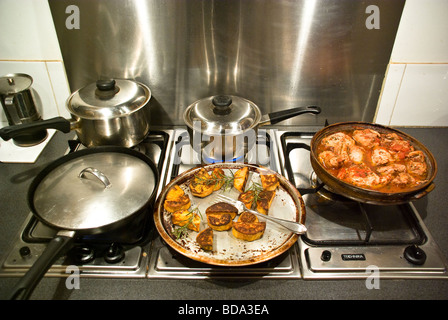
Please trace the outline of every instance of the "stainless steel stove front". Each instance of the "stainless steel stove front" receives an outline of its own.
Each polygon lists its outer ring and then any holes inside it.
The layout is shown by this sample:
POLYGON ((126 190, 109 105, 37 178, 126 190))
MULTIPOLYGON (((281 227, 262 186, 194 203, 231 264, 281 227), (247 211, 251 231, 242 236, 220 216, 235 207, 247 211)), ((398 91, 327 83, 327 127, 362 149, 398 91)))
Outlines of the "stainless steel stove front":
POLYGON ((323 188, 316 192, 319 184, 311 166, 309 149, 311 138, 318 128, 310 128, 306 131, 296 132, 275 131, 275 138, 280 149, 279 157, 283 175, 293 182, 301 193, 306 205, 307 215, 306 224, 308 228, 307 234, 300 237, 298 244, 303 279, 345 279, 366 278, 376 271, 381 278, 439 278, 448 279, 448 263, 423 222, 419 214, 412 203, 398 206, 378 206, 361 204, 332 193, 323 188))

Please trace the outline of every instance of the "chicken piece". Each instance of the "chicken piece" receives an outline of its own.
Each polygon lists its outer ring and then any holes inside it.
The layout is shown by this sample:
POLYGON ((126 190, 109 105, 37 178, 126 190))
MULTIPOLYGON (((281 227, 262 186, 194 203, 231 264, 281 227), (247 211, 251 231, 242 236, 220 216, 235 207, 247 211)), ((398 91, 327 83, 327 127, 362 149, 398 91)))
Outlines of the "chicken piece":
POLYGON ((249 168, 247 167, 243 167, 235 172, 234 177, 234 187, 241 193, 245 191, 245 189, 249 174, 249 168))
POLYGON ((211 228, 207 228, 199 232, 199 233, 196 238, 196 241, 201 248, 206 251, 212 251, 213 249, 213 231, 211 228))
POLYGON ((272 191, 264 190, 259 193, 258 198, 256 202, 256 209, 259 213, 266 214, 268 213, 270 207, 275 196, 275 191, 272 191))
POLYGON ((393 142, 397 140, 402 140, 402 138, 395 133, 387 133, 382 135, 381 134, 381 139, 380 144, 383 146, 388 146, 393 142))
POLYGON ((406 159, 406 166, 408 173, 414 176, 418 176, 421 177, 425 175, 426 175, 427 169, 426 158, 423 152, 419 150, 415 151, 412 151, 407 154, 406 159))
POLYGON ((211 214, 230 214, 232 219, 234 219, 238 213, 238 209, 232 205, 228 203, 224 202, 219 202, 209 206, 206 210, 206 215, 211 214))
POLYGON ((232 233, 237 239, 240 239, 246 241, 254 241, 260 239, 263 235, 266 228, 266 223, 264 222, 252 222, 254 223, 240 222, 233 222, 232 233))
POLYGON ((402 164, 398 164, 394 163, 386 166, 381 166, 377 168, 376 169, 377 172, 382 174, 383 175, 389 175, 396 174, 402 172, 406 172, 406 166, 402 164))
POLYGON ((353 146, 349 147, 349 158, 351 162, 358 164, 363 163, 364 159, 364 150, 360 147, 356 146, 353 146))
POLYGON ((233 223, 231 215, 228 213, 223 213, 225 214, 220 213, 216 214, 212 213, 208 213, 210 214, 207 214, 207 222, 210 228, 217 231, 224 231, 228 230, 233 227, 232 226, 232 222, 233 223))
POLYGON ((412 176, 405 172, 401 173, 400 173, 390 182, 393 184, 398 186, 405 187, 411 184, 415 183, 415 179, 412 176))
POLYGON ((188 209, 191 205, 191 202, 189 196, 185 194, 185 193, 178 185, 174 185, 168 192, 165 199, 164 206, 164 207, 167 211, 172 213, 180 210, 184 210, 188 209))
POLYGON ((427 169, 427 167, 426 162, 408 161, 406 163, 407 172, 412 175, 421 177, 426 175, 427 169))
POLYGON ((328 168, 337 168, 350 161, 349 150, 351 147, 355 146, 355 141, 351 137, 346 134, 341 132, 338 132, 322 139, 321 143, 325 149, 319 156, 321 158, 321 162, 328 168), (331 151, 333 153, 327 153, 331 151))
POLYGON ((254 203, 255 199, 255 191, 251 190, 249 190, 242 193, 238 196, 238 200, 242 202, 243 202, 246 207, 246 208, 251 209, 254 203))
POLYGON ((274 174, 260 174, 261 183, 263 188, 264 189, 270 191, 275 191, 279 185, 280 184, 279 181, 278 177, 274 174))
POLYGON ((361 164, 362 165, 353 165, 347 168, 342 168, 338 173, 337 178, 352 184, 359 187, 366 187, 373 188, 381 186, 383 182, 378 175, 365 165, 361 164))
POLYGON ((391 153, 395 160, 403 160, 410 152, 415 151, 413 147, 410 143, 394 133, 392 133, 383 135, 381 141, 380 145, 386 148, 391 153))
POLYGON ((224 178, 225 176, 225 172, 220 168, 215 168, 210 175, 212 180, 214 184, 214 191, 221 189, 225 182, 224 178))
POLYGON ((199 231, 201 219, 199 215, 197 213, 186 210, 181 210, 173 213, 172 213, 171 217, 172 223, 181 227, 185 226, 189 229, 195 231, 199 231))
POLYGON ((193 178, 191 180, 189 186, 192 193, 195 196, 203 198, 208 196, 209 195, 214 191, 215 185, 215 184, 206 170, 202 168, 199 172, 195 174, 193 178))
POLYGON ((371 157, 371 161, 375 166, 384 165, 394 161, 393 157, 392 156, 385 148, 381 147, 375 147, 372 152, 371 157))
POLYGON ((322 139, 322 145, 328 150, 334 151, 335 153, 339 153, 339 151, 345 146, 355 145, 355 142, 351 137, 346 134, 341 132, 337 132, 337 133, 332 134, 329 136, 322 139))
POLYGON ((340 167, 342 165, 341 164, 338 159, 338 158, 334 152, 330 151, 324 151, 319 154, 318 158, 322 165, 326 168, 336 169, 340 167))
POLYGON ((408 153, 406 157, 406 160, 417 162, 425 162, 426 157, 425 156, 423 152, 419 150, 415 151, 413 151, 408 153))
POLYGON ((380 141, 380 133, 374 130, 370 129, 363 129, 361 130, 354 130, 353 135, 353 139, 359 144, 364 147, 368 148, 372 148, 379 145, 380 141))

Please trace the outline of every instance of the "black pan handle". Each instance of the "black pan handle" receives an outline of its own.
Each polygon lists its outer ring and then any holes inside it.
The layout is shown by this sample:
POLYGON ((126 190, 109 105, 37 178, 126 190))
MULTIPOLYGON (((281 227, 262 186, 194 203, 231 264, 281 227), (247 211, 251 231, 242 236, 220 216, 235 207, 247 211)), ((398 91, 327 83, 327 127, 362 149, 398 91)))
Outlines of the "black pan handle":
POLYGON ((10 126, 5 127, 0 129, 0 136, 3 140, 7 141, 13 138, 26 134, 32 134, 37 131, 44 129, 55 129, 66 133, 70 132, 71 128, 71 122, 63 117, 57 117, 46 120, 38 121, 30 123, 10 126))
POLYGON ((68 231, 57 233, 57 236, 51 240, 45 250, 28 271, 16 285, 11 294, 9 300, 27 300, 37 285, 48 270, 53 264, 67 249, 71 244, 73 242, 74 232, 68 231))
POLYGON ((268 119, 264 119, 263 118, 259 125, 276 124, 280 122, 305 113, 319 114, 321 112, 321 108, 317 106, 308 106, 304 107, 299 107, 280 111, 276 112, 270 113, 267 115, 268 119))

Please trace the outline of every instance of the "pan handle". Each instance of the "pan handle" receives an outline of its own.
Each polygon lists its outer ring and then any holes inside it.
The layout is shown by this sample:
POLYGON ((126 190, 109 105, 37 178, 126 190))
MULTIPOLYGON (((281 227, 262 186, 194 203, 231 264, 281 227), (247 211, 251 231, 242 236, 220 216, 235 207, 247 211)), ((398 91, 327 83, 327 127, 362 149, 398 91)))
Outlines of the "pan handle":
POLYGON ((425 196, 435 188, 435 185, 432 181, 425 189, 418 193, 414 195, 410 198, 410 201, 412 201, 420 199, 425 196))
POLYGON ((31 134, 37 131, 44 129, 55 129, 66 133, 70 132, 71 128, 71 122, 63 117, 56 117, 50 119, 29 123, 10 126, 5 127, 0 129, 0 136, 3 140, 7 141, 13 138, 26 134, 31 134))
POLYGON ((277 124, 277 123, 299 115, 307 113, 319 114, 321 112, 321 108, 317 106, 308 106, 304 107, 299 107, 280 111, 271 113, 264 115, 259 123, 260 127, 262 125, 277 124))
POLYGON ((75 232, 73 231, 62 231, 58 233, 56 237, 51 240, 45 250, 28 271, 21 280, 17 283, 10 296, 9 300, 23 300, 28 299, 31 294, 44 275, 52 265, 56 261, 58 257, 62 255, 72 242, 74 238, 75 232))

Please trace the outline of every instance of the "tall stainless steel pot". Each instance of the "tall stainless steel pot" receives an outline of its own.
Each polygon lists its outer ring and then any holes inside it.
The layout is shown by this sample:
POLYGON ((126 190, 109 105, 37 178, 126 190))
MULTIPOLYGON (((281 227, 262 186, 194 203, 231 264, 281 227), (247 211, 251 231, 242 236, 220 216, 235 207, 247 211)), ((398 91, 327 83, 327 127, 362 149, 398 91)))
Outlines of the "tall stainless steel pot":
POLYGON ((190 138, 190 143, 195 151, 202 155, 205 161, 211 163, 215 162, 241 160, 246 153, 252 149, 256 142, 257 133, 260 126, 274 124, 301 114, 308 113, 319 114, 321 111, 320 107, 315 106, 299 107, 263 115, 256 104, 246 99, 237 96, 225 95, 218 95, 209 97, 196 101, 187 108, 184 113, 184 118, 190 138))
POLYGON ((55 129, 67 133, 74 129, 79 139, 83 145, 90 147, 108 145, 131 147, 141 142, 150 130, 149 101, 151 97, 151 90, 143 84, 133 80, 123 79, 115 80, 100 80, 76 91, 68 98, 66 107, 73 117, 69 120, 59 117, 32 123, 7 127, 0 129, 0 137, 6 140, 43 129, 55 129))

